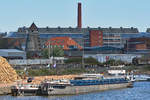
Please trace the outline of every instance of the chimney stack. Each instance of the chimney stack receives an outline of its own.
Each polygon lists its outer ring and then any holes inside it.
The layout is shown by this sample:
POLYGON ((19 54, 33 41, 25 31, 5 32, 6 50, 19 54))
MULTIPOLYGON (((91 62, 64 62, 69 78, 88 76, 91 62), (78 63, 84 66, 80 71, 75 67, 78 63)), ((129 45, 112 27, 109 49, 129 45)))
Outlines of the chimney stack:
POLYGON ((81 5, 81 3, 78 3, 78 23, 77 28, 80 28, 81 30, 82 26, 82 13, 81 8, 82 10, 81 5))

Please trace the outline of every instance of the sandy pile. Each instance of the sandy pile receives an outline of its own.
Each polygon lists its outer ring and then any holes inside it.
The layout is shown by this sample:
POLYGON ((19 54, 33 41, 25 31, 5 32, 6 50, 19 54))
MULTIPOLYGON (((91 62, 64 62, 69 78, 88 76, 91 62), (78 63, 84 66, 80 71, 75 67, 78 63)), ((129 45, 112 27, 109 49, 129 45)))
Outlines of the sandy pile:
POLYGON ((35 84, 40 84, 42 81, 47 80, 52 80, 53 78, 53 80, 66 79, 72 79, 78 75, 64 75, 56 76, 58 75, 53 75, 51 76, 42 76, 34 77, 34 79, 32 83, 35 84))
POLYGON ((0 83, 9 83, 14 82, 19 79, 19 77, 16 72, 9 64, 6 59, 0 56, 0 83))

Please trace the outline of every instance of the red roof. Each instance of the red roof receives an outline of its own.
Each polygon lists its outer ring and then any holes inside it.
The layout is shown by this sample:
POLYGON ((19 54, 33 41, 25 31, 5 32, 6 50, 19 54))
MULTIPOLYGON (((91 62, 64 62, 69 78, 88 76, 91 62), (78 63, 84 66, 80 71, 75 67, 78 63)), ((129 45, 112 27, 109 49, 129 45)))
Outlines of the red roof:
POLYGON ((82 47, 76 42, 71 38, 69 37, 55 37, 53 38, 52 38, 45 43, 46 46, 51 45, 53 45, 62 46, 64 50, 69 50, 69 46, 75 46, 79 49, 82 49, 82 47))

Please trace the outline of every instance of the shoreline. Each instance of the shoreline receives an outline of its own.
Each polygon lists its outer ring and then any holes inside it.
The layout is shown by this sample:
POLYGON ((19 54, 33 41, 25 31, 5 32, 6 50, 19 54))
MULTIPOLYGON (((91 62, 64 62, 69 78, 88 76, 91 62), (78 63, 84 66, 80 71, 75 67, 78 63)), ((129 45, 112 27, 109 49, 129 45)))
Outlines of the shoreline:
MULTIPOLYGON (((78 75, 52 75, 50 76, 35 76, 33 81, 30 83, 29 84, 35 84, 39 84, 43 81, 47 79, 52 79, 56 80, 63 79, 71 79, 75 77, 76 76, 78 75)), ((27 79, 28 77, 25 79, 15 81, 17 82, 7 83, 0 83, 0 95, 6 95, 11 94, 11 86, 18 84, 18 83, 21 84, 27 84, 29 83, 27 83, 27 79)))
POLYGON ((60 79, 72 79, 77 76, 79 75, 52 75, 50 76, 35 76, 33 81, 31 83, 27 83, 27 78, 22 80, 16 81, 18 82, 8 83, 2 83, 4 84, 0 83, 0 95, 6 95, 11 94, 11 86, 18 84, 39 84, 43 81, 47 79, 59 80, 60 79))

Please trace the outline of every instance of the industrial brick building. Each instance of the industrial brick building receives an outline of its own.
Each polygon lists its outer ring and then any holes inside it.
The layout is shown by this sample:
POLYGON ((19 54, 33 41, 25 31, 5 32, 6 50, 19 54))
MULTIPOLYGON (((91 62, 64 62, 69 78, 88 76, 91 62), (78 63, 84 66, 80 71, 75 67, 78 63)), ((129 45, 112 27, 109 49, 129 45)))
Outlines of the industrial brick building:
MULTIPOLYGON (((60 45, 64 46, 64 50, 67 50, 67 52, 72 52, 68 49, 74 50, 72 49, 78 49, 80 50, 81 48, 85 49, 85 50, 88 54, 89 52, 93 54, 96 53, 121 53, 125 53, 121 50, 125 48, 128 38, 125 37, 131 37, 135 35, 139 35, 140 34, 137 28, 132 28, 134 27, 128 28, 122 28, 124 27, 116 28, 108 27, 110 28, 104 28, 100 27, 94 28, 89 27, 85 28, 82 27, 82 7, 81 3, 78 3, 78 8, 77 23, 77 27, 73 28, 73 27, 64 28, 62 27, 58 27, 54 28, 46 26, 47 27, 39 27, 34 23, 29 27, 20 27, 17 32, 11 32, 4 38, 9 40, 12 45, 20 49, 31 52, 40 52, 43 48, 47 48, 48 47, 47 45, 48 41, 55 41, 56 43, 52 45, 58 45, 61 40, 69 40, 64 43, 60 45), (105 49, 109 51, 101 51, 105 49), (97 48, 99 49, 94 49, 97 48)), ((78 50, 75 52, 79 52, 78 50)), ((67 53, 65 54, 69 54, 71 53, 67 53)), ((141 46, 145 47, 144 45, 141 46)), ((139 48, 139 46, 136 47, 139 48)))
POLYGON ((142 36, 138 36, 138 35, 134 37, 128 39, 125 47, 126 51, 126 53, 130 53, 131 54, 132 53, 133 54, 137 53, 135 54, 150 54, 150 34, 148 33, 143 33, 143 35, 142 36))

